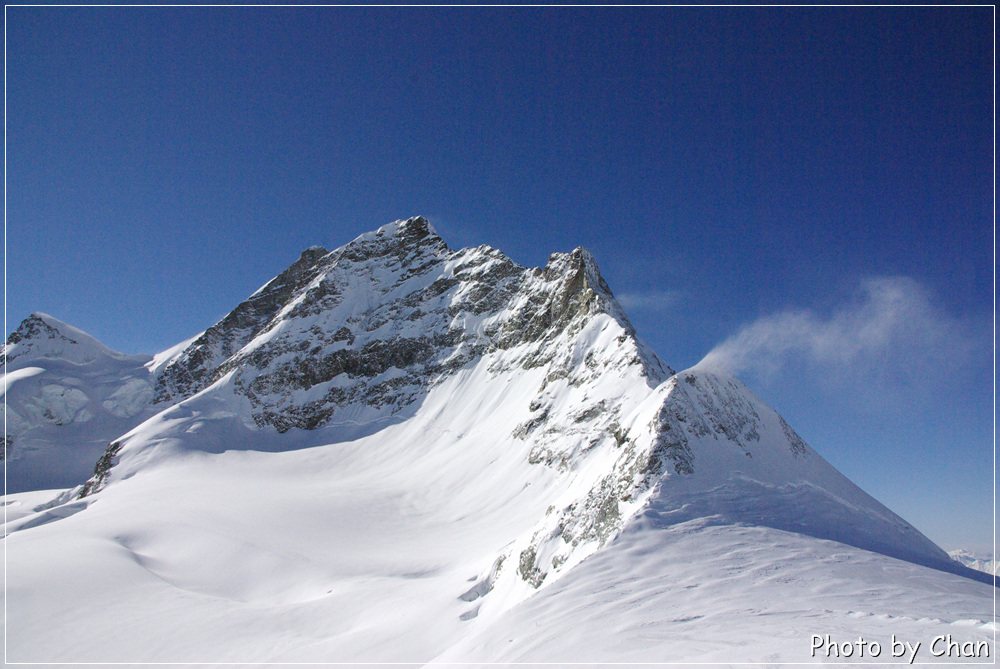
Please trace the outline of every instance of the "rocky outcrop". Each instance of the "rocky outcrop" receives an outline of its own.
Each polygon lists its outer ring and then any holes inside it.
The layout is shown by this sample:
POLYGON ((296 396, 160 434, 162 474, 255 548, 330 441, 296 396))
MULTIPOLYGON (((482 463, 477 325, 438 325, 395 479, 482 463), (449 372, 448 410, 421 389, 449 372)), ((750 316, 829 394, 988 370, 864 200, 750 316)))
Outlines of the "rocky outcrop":
POLYGON ((117 463, 117 456, 122 447, 121 443, 116 441, 109 444, 107 448, 95 465, 94 470, 94 474, 82 487, 79 491, 77 497, 82 498, 97 492, 105 486, 112 467, 117 463))
POLYGON ((303 252, 298 260, 192 342, 184 351, 163 368, 157 379, 154 400, 159 403, 183 399, 203 389, 219 378, 223 372, 222 364, 266 328, 295 292, 311 281, 319 270, 319 260, 328 253, 321 247, 313 247, 303 252))

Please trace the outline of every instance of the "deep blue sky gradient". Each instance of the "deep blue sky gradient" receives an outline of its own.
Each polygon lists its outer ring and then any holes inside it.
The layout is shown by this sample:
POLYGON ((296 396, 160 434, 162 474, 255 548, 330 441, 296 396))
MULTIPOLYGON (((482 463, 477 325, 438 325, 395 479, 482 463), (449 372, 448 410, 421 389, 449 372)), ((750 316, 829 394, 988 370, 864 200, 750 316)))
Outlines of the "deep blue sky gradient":
POLYGON ((809 361, 791 360, 776 373, 742 377, 836 467, 946 547, 985 547, 992 542, 993 50, 992 7, 495 8, 7 7, 6 11, 7 191, 7 332, 36 309, 54 315, 127 352, 158 352, 212 324, 315 243, 332 249, 388 221, 422 213, 454 248, 489 243, 524 265, 544 265, 549 253, 588 246, 644 339, 676 370, 690 365, 749 323, 786 311, 807 311, 821 321, 858 302, 858 286, 870 277, 904 277, 920 286, 965 353, 917 360, 904 342, 889 351, 892 388, 809 361))

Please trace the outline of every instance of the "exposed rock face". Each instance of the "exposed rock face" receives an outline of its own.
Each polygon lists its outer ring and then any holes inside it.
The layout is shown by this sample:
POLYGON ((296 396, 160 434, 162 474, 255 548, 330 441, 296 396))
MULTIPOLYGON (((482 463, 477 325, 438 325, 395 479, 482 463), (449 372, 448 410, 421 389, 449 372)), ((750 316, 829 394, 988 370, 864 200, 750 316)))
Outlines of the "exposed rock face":
POLYGON ((620 407, 605 402, 581 409, 575 416, 551 416, 545 411, 520 429, 517 436, 537 433, 529 461, 568 470, 581 463, 588 450, 602 446, 615 454, 611 467, 594 479, 588 491, 561 509, 552 509, 533 533, 527 546, 519 553, 518 576, 537 589, 550 573, 561 571, 613 538, 654 490, 673 477, 687 478, 702 468, 709 475, 742 469, 748 472, 771 467, 776 458, 780 463, 801 458, 807 468, 819 460, 783 419, 760 402, 735 378, 691 370, 670 377, 654 389, 641 407, 630 416, 623 416, 620 407), (567 424, 579 423, 590 441, 581 449, 567 438, 567 424), (754 454, 767 458, 764 464, 753 463, 754 454))
POLYGON ((317 261, 327 253, 319 246, 304 251, 295 263, 241 304, 218 323, 209 328, 163 369, 157 380, 154 401, 161 402, 182 399, 203 389, 219 378, 220 365, 266 328, 292 295, 310 281, 318 271, 317 261))
POLYGON ((117 461, 116 457, 121 448, 121 442, 112 442, 105 451, 95 465, 94 470, 94 476, 84 484, 78 495, 80 498, 85 497, 98 491, 104 487, 111 469, 117 461))

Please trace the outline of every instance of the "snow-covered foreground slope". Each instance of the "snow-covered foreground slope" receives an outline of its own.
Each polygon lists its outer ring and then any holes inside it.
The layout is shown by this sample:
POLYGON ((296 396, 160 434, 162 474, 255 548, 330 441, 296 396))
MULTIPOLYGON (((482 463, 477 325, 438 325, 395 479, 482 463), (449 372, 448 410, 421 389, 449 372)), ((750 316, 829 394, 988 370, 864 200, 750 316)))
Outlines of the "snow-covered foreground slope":
MULTIPOLYGON (((927 646, 939 634, 966 641, 992 640, 992 590, 984 584, 810 535, 841 531, 845 540, 861 543, 882 526, 876 516, 858 527, 833 529, 854 512, 811 486, 772 488, 767 466, 731 475, 669 477, 653 490, 649 504, 615 541, 536 590, 519 574, 520 555, 557 499, 579 495, 562 472, 529 463, 530 446, 508 434, 524 416, 504 412, 505 405, 537 388, 539 373, 509 377, 499 392, 471 370, 434 390, 410 419, 356 441, 277 452, 248 450, 263 440, 203 397, 196 397, 161 419, 174 425, 172 436, 205 433, 208 450, 181 450, 156 458, 94 495, 8 522, 7 607, 8 658, 12 661, 107 662, 545 661, 808 660, 811 634, 830 634, 839 641, 863 637, 885 644, 890 635, 927 646), (806 535, 773 528, 794 526, 797 519, 806 535), (234 442, 227 451, 219 441, 225 435, 234 442)), ((297 435, 317 445, 337 432, 332 428, 297 435)), ((163 435, 163 426, 154 420, 141 428, 163 435)), ((715 378, 692 372, 696 384, 715 378)))
POLYGON ((694 369, 675 374, 638 340, 587 251, 552 255, 546 268, 524 269, 489 247, 451 251, 422 218, 387 225, 332 252, 314 247, 215 326, 145 363, 159 412, 112 438, 86 484, 61 492, 7 495, 5 619, 8 661, 41 662, 390 662, 617 659, 619 649, 631 660, 767 658, 760 645, 727 643, 722 632, 773 640, 780 658, 808 659, 809 639, 787 623, 798 614, 830 623, 816 634, 889 629, 895 620, 930 618, 918 630, 991 637, 992 590, 901 519, 849 482, 803 442, 788 424, 734 378, 718 370, 694 369), (753 605, 774 615, 740 616, 753 605))
POLYGON ((664 524, 660 511, 651 510, 635 522, 610 546, 592 556, 557 583, 503 614, 490 625, 476 630, 437 658, 437 662, 511 663, 658 662, 683 663, 778 663, 875 661, 905 663, 915 656, 917 662, 994 662, 996 657, 994 611, 991 586, 840 544, 760 526, 720 523, 715 517, 699 518, 676 524, 664 524), (893 658, 893 638, 898 644, 893 658))
MULTIPOLYGON (((460 618, 474 607, 459 597, 487 574, 504 541, 545 513, 545 502, 531 488, 544 489, 549 470, 538 468, 521 481, 516 460, 526 461, 527 449, 510 440, 505 444, 521 458, 508 458, 488 432, 497 425, 477 425, 455 416, 451 431, 437 430, 418 418, 357 442, 278 453, 235 451, 212 454, 193 452, 152 465, 95 496, 72 503, 92 506, 72 516, 8 536, 8 633, 10 658, 68 661, 294 660, 429 659, 461 634, 467 624, 460 618), (120 640, 109 646, 108 634, 120 640)), ((497 399, 480 395, 474 400, 488 410, 497 399)), ((447 406, 431 406, 428 411, 448 411, 447 406)))
MULTIPOLYGON (((545 480, 527 479, 521 492, 501 483, 505 472, 485 473, 455 501, 446 488, 491 454, 428 458, 404 457, 406 432, 398 431, 400 441, 380 447, 373 442, 279 453, 198 454, 109 488, 87 508, 60 506, 61 519, 8 536, 7 607, 8 658, 12 661, 173 662, 416 661, 801 661, 809 659, 813 633, 841 642, 862 638, 880 643, 888 660, 891 635, 922 647, 920 659, 929 660, 933 639, 950 635, 956 642, 988 641, 993 654, 992 588, 971 580, 830 541, 712 516, 673 521, 677 510, 654 503, 611 544, 512 609, 491 611, 488 594, 480 609, 467 593, 491 571, 490 555, 503 548, 497 538, 528 525, 545 502, 530 491, 545 480), (397 464, 388 470, 376 461, 388 457, 397 464), (371 446, 364 454, 348 446, 371 446)), ((438 445, 458 446, 443 436, 438 445)))

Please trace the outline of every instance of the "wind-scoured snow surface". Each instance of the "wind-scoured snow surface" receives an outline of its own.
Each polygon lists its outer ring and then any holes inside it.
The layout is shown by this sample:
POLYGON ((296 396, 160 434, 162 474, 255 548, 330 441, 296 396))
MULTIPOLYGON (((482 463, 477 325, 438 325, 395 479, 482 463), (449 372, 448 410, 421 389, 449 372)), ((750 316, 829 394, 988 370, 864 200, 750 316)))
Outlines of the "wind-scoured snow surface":
MULTIPOLYGON (((809 661, 811 634, 867 636, 886 645, 892 633, 929 644, 940 633, 967 642, 994 642, 993 589, 832 468, 777 415, 732 376, 703 368, 674 372, 640 342, 586 249, 551 256, 545 268, 523 268, 490 247, 452 251, 420 217, 383 226, 330 253, 317 246, 208 330, 153 358, 62 359, 37 353, 5 371, 22 405, 51 406, 58 364, 73 364, 88 406, 120 407, 132 424, 119 431, 103 419, 105 447, 66 489, 6 495, 6 636, 9 662, 283 662, 809 661)), ((8 463, 33 432, 45 427, 50 451, 76 439, 77 420, 47 426, 43 415, 18 433, 8 463)), ((84 338, 46 316, 38 320, 79 343, 84 338)), ((8 353, 35 337, 24 324, 8 353)))

